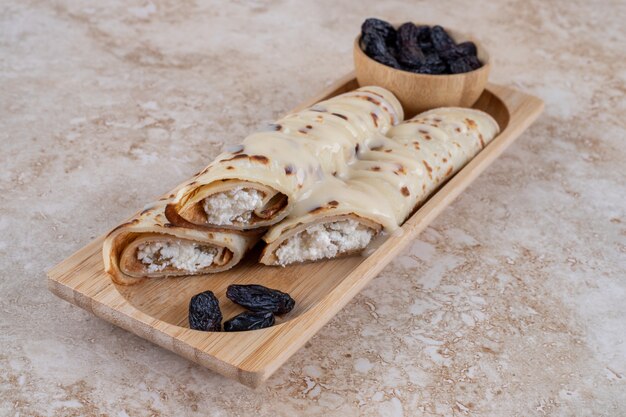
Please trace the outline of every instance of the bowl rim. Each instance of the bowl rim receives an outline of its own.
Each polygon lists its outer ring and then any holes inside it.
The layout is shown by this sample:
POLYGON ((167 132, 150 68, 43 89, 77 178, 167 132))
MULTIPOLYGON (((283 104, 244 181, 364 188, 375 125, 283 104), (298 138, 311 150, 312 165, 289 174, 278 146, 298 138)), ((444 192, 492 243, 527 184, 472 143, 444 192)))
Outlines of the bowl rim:
MULTIPOLYGON (((354 50, 371 62, 392 71, 397 71, 418 77, 438 79, 449 77, 460 77, 467 76, 471 74, 475 74, 481 71, 489 71, 492 63, 492 59, 489 53, 482 43, 473 36, 450 28, 444 28, 452 37, 456 41, 456 37, 459 36, 465 39, 464 41, 471 41, 476 45, 477 51, 477 57, 481 51, 485 59, 480 61, 484 63, 482 66, 474 70, 462 73, 454 74, 427 74, 417 73, 398 68, 394 68, 390 66, 381 63, 368 56, 361 47, 360 42, 362 34, 360 32, 356 37, 354 43, 354 50)), ((432 27, 438 25, 433 25, 425 23, 412 22, 418 26, 428 26, 432 27)), ((397 29, 402 24, 391 23, 393 27, 397 29)))

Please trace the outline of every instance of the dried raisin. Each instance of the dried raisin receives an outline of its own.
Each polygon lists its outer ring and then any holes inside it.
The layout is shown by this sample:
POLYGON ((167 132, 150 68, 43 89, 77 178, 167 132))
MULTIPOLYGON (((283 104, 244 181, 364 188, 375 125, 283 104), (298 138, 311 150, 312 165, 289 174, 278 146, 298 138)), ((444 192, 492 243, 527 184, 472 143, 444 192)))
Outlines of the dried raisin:
POLYGON ((275 322, 275 318, 273 313, 268 311, 264 311, 260 312, 244 312, 225 322, 224 325, 225 332, 254 330, 264 328, 271 327, 275 322))
POLYGON ((417 26, 409 22, 400 26, 397 31, 388 23, 379 19, 369 18, 362 24, 361 47, 365 53, 373 59, 385 65, 412 72, 428 74, 449 74, 471 71, 483 66, 476 56, 477 52, 476 45, 472 42, 464 42, 457 45, 450 35, 440 26, 417 26))
POLYGON ((455 42, 443 28, 443 27, 436 25, 431 30, 431 38, 434 49, 438 51, 444 51, 455 47, 455 42))
POLYGON ((219 301, 211 291, 205 291, 192 297, 189 304, 189 320, 190 328, 195 330, 210 331, 220 331, 221 329, 222 314, 219 307, 219 301))
POLYGON ((395 57, 396 30, 388 23, 378 19, 370 18, 365 21, 362 26, 361 39, 361 46, 365 53, 373 59, 385 65, 397 68, 401 68, 395 57))
POLYGON ((226 295, 228 299, 244 307, 249 310, 258 312, 263 311, 268 311, 279 315, 287 313, 292 310, 295 305, 295 301, 287 294, 277 290, 258 285, 230 285, 227 289, 226 295))
POLYGON ((417 37, 419 29, 413 23, 407 22, 399 27, 397 33, 398 61, 405 66, 412 68, 418 68, 424 65, 425 56, 418 44, 417 37))

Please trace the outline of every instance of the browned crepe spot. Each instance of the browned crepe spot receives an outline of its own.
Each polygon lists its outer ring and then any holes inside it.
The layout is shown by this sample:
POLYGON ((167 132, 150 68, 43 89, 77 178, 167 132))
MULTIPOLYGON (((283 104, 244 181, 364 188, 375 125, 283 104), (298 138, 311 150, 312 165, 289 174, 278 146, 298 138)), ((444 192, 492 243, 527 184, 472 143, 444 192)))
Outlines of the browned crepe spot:
POLYGON ((253 161, 256 161, 266 165, 269 164, 269 159, 266 157, 262 155, 253 155, 249 158, 253 161))
POLYGON ((408 197, 410 194, 409 189, 405 186, 404 185, 401 189, 401 193, 406 197, 408 197))
POLYGON ((242 154, 237 154, 231 158, 227 159, 225 159, 219 162, 233 161, 231 160, 234 160, 243 158, 247 158, 250 157, 246 154, 240 153, 242 154))
POLYGON ((373 112, 370 113, 370 114, 372 118, 373 122, 376 128, 377 126, 378 128, 378 116, 373 112))
POLYGON ((465 122, 469 129, 475 129, 478 127, 475 121, 471 119, 467 118, 466 117, 465 122))
POLYGON ((432 171, 433 171, 431 166, 424 160, 422 161, 427 170, 429 174, 429 176, 432 180, 432 171))
POLYGON ((358 95, 358 94, 354 96, 357 97, 357 98, 371 102, 378 106, 381 106, 382 103, 380 101, 368 96, 358 95))

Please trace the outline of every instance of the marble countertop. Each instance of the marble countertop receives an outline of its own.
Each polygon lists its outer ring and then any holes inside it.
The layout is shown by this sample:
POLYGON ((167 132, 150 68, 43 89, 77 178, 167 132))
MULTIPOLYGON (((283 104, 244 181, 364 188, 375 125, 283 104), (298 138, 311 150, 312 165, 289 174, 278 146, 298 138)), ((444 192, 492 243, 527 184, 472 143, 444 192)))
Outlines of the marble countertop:
POLYGON ((625 2, 545 2, 540 0, 415 2, 365 0, 360 2, 273 0, 206 1, 148 0, 89 2, 74 0, 11 0, 0 3, 0 306, 0 416, 324 415, 329 416, 616 416, 626 414, 626 104, 625 2), (368 16, 439 23, 474 33, 489 49, 496 62, 491 79, 544 98, 547 107, 541 118, 402 254, 263 386, 254 391, 206 370, 64 302, 47 291, 44 271, 207 163, 222 149, 352 69, 351 44, 362 20, 368 16))

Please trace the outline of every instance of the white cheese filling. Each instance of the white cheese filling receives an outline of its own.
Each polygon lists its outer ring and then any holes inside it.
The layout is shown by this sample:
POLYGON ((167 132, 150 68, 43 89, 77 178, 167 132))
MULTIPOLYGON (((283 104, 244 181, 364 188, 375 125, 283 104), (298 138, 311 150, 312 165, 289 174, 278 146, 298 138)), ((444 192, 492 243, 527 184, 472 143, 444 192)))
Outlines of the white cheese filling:
POLYGON ((139 245, 137 251, 137 259, 147 266, 148 272, 156 272, 161 271, 167 267, 171 266, 175 268, 193 273, 212 264, 218 252, 217 248, 204 245, 199 245, 192 242, 171 242, 152 242, 139 245))
POLYGON ((350 251, 363 249, 368 245, 375 233, 373 229, 353 220, 349 219, 323 224, 317 224, 306 229, 286 240, 275 252, 280 265, 285 265, 296 262, 313 261, 324 258, 333 258, 339 254, 350 251))
POLYGON ((263 206, 263 194, 257 190, 251 189, 246 189, 238 187, 231 190, 214 194, 204 199, 203 204, 203 208, 207 215, 207 219, 208 223, 218 225, 231 225, 235 222, 242 223, 248 223, 252 216, 253 212, 263 206))

